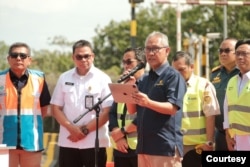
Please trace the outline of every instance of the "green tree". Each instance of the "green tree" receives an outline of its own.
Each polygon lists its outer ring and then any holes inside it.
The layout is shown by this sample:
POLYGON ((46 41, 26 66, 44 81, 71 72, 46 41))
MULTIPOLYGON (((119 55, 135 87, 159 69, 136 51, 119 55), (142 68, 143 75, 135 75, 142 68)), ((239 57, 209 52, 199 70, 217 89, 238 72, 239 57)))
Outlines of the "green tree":
MULTIPOLYGON (((126 20, 119 22, 111 21, 108 25, 102 28, 98 27, 95 30, 97 35, 93 38, 94 50, 96 54, 95 64, 102 69, 106 70, 111 68, 113 69, 117 69, 115 72, 117 76, 121 73, 121 59, 123 55, 123 51, 128 47, 131 47, 130 40, 130 20, 126 20)), ((136 15, 137 24, 137 28, 136 47, 144 47, 145 38, 150 32, 155 31, 160 31, 169 35, 170 42, 171 47, 175 50, 175 46, 174 43, 176 42, 175 35, 176 34, 175 9, 173 8, 169 8, 165 9, 162 5, 155 5, 151 4, 151 7, 144 8, 140 7, 136 15)))
POLYGON ((8 52, 8 46, 4 41, 0 41, 0 60, 1 58, 0 65, 0 70, 6 69, 8 66, 7 58, 8 52))
MULTIPOLYGON (((130 46, 130 20, 124 20, 120 22, 111 21, 106 27, 96 27, 96 35, 93 39, 94 48, 96 55, 96 65, 103 69, 113 68, 111 67, 114 66, 121 69, 120 64, 123 51, 125 48, 130 46)), ((171 48, 171 55, 176 51, 176 9, 170 6, 165 7, 164 5, 151 4, 151 6, 146 8, 140 7, 136 14, 137 26, 137 33, 136 42, 137 46, 144 46, 145 37, 152 31, 160 31, 168 35, 171 48)), ((218 32, 223 35, 223 6, 197 6, 191 6, 182 12, 181 24, 182 32, 187 32, 191 29, 197 34, 205 37, 207 33, 218 32)), ((247 6, 228 6, 227 18, 228 22, 228 36, 240 39, 249 37, 250 35, 248 29, 250 25, 250 16, 250 8, 247 6)), ((218 55, 217 50, 221 41, 223 40, 222 35, 220 38, 211 40, 209 45, 210 61, 211 67, 218 65, 218 55)), ((118 75, 121 71, 121 70, 117 70, 118 75)))
MULTIPOLYGON (((211 68, 215 66, 219 65, 218 57, 218 53, 217 51, 219 47, 220 43, 223 39, 223 6, 194 6, 187 10, 182 12, 182 30, 188 32, 190 29, 197 34, 204 36, 209 33, 217 32, 221 34, 220 38, 211 40, 209 47, 209 52, 211 68)), ((250 25, 250 17, 246 17, 250 15, 250 8, 247 6, 228 6, 227 9, 228 37, 233 37, 239 39, 243 39, 249 37, 250 35, 249 29, 250 25)))

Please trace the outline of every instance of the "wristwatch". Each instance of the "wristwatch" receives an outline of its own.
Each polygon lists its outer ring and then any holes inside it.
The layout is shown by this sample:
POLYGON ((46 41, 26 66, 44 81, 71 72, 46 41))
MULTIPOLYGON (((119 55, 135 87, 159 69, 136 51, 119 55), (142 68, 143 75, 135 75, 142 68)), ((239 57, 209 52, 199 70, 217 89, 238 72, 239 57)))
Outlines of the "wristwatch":
POLYGON ((85 126, 84 125, 81 129, 81 130, 86 137, 89 133, 89 129, 85 126))
POLYGON ((206 144, 207 146, 212 147, 213 147, 213 142, 211 141, 207 141, 206 144))

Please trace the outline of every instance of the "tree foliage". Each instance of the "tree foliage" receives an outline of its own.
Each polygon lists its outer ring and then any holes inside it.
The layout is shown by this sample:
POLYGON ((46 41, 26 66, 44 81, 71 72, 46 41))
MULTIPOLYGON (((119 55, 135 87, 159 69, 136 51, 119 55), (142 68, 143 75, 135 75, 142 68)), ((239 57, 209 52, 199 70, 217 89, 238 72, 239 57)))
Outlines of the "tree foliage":
MULTIPOLYGON (((126 20, 119 22, 111 21, 108 25, 103 28, 97 27, 95 31, 97 35, 93 38, 94 50, 97 56, 96 59, 95 64, 99 67, 103 69, 107 69, 113 66, 120 68, 120 64, 123 52, 127 47, 131 47, 130 38, 130 20, 126 20)), ((160 31, 164 33, 169 34, 169 38, 174 42, 176 41, 175 37, 175 33, 170 33, 176 30, 176 22, 174 21, 175 15, 175 10, 172 8, 165 9, 160 5, 151 6, 151 7, 144 8, 140 8, 136 14, 137 26, 136 47, 143 47, 145 39, 148 34, 153 31, 160 31)), ((119 74, 121 72, 120 70, 116 72, 119 74)))
MULTIPOLYGON (((224 28, 223 21, 224 17, 223 12, 223 6, 192 6, 190 9, 182 12, 182 31, 188 32, 191 30, 197 34, 201 35, 205 37, 207 33, 220 33, 221 35, 219 38, 211 40, 209 46, 209 52, 211 68, 219 64, 218 59, 218 55, 217 50, 219 47, 220 43, 223 39, 223 26, 224 28)), ((232 37, 238 39, 250 38, 249 28, 250 24, 250 17, 246 17, 250 15, 250 10, 249 6, 227 6, 227 25, 228 37, 232 37)))
MULTIPOLYGON (((97 66, 103 69, 107 69, 113 66, 120 68, 120 62, 122 55, 124 49, 130 46, 130 24, 131 20, 126 20, 119 22, 112 21, 104 27, 96 27, 96 35, 93 40, 95 51, 97 56, 96 61, 97 66)), ((181 22, 182 32, 190 32, 191 29, 193 33, 206 37, 206 33, 212 33, 216 32, 221 34, 220 38, 211 40, 209 45, 210 61, 211 67, 218 65, 218 57, 217 50, 221 41, 223 40, 223 6, 203 6, 193 5, 182 11, 181 22)), ((137 46, 144 46, 144 42, 147 35, 153 31, 159 31, 168 35, 171 48, 173 54, 176 50, 176 11, 175 7, 167 6, 163 5, 151 4, 151 6, 146 8, 139 8, 136 14, 137 26, 137 31, 136 42, 137 46)), ((233 37, 239 39, 246 38, 250 36, 248 29, 250 22, 250 12, 250 8, 247 6, 227 6, 228 37, 233 37)))

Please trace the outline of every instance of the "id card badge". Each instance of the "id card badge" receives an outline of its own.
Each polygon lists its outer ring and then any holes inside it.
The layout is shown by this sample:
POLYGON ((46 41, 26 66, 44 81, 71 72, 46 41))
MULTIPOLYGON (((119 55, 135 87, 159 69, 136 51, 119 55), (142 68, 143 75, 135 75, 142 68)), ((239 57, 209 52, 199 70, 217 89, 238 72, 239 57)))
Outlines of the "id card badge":
POLYGON ((94 97, 91 95, 86 95, 85 98, 85 108, 87 109, 91 109, 93 106, 94 101, 94 97))

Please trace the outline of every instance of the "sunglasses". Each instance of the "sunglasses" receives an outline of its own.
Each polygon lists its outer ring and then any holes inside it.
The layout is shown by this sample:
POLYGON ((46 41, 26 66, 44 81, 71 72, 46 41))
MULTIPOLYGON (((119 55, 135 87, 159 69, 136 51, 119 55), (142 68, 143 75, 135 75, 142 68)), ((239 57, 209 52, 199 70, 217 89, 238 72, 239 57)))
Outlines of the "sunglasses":
POLYGON ((83 59, 88 60, 91 56, 91 54, 87 54, 83 55, 77 55, 75 56, 78 61, 79 59, 79 61, 83 59))
POLYGON ((220 48, 219 50, 218 48, 218 51, 221 55, 224 51, 227 55, 230 51, 234 51, 228 48, 224 49, 220 48))
POLYGON ((122 60, 122 64, 125 65, 130 65, 134 62, 138 60, 135 59, 129 59, 125 60, 122 60))
POLYGON ((24 53, 17 53, 13 52, 15 53, 11 53, 8 55, 12 58, 17 58, 19 55, 21 59, 26 59, 28 56, 28 54, 24 53))

